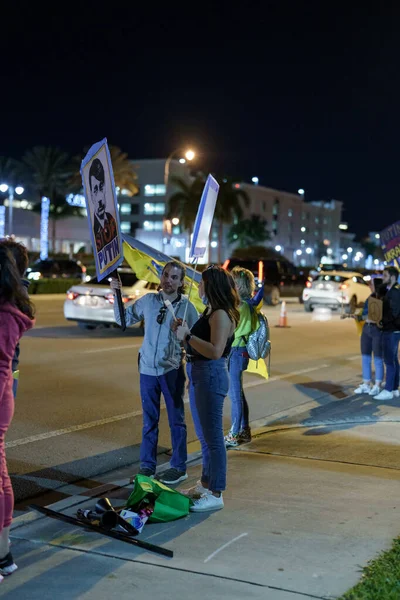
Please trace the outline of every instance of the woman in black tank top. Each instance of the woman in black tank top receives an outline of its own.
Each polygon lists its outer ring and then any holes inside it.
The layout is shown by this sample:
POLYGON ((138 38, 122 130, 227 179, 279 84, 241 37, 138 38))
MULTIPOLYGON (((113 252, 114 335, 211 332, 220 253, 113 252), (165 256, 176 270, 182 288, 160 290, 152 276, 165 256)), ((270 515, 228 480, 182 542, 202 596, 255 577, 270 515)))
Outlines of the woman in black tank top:
POLYGON ((226 453, 223 430, 223 404, 229 388, 229 379, 227 362, 234 336, 234 332, 239 320, 239 299, 232 276, 220 267, 211 266, 203 272, 199 290, 199 295, 207 307, 203 314, 190 331, 186 324, 178 327, 176 332, 179 340, 187 343, 187 367, 193 393, 189 394, 194 425, 202 448, 203 465, 201 481, 196 487, 184 492, 197 498, 190 510, 194 512, 203 512, 224 508, 222 494, 226 486, 226 453))

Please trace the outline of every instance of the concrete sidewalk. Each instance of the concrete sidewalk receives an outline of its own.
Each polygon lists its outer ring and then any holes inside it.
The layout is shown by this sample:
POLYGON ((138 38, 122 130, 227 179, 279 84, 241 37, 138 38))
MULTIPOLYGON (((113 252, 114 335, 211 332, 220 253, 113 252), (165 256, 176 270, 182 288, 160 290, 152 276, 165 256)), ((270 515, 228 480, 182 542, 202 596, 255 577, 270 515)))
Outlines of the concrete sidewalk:
MULTIPOLYGON (((174 558, 167 559, 32 513, 26 513, 15 520, 12 531, 13 552, 20 569, 0 585, 0 596, 17 600, 89 599, 132 598, 138 600, 156 598, 236 598, 284 600, 338 597, 358 581, 362 567, 381 550, 388 547, 400 531, 399 509, 400 457, 400 401, 381 404, 366 396, 337 399, 327 395, 325 402, 311 400, 300 407, 275 415, 261 424, 253 441, 237 450, 229 451, 228 489, 224 495, 225 509, 216 513, 196 514, 170 524, 146 526, 141 538, 174 550, 174 558)), ((123 504, 131 490, 126 478, 113 482, 118 488, 113 490, 108 477, 108 485, 90 491, 94 496, 109 496, 115 506, 123 504)), ((94 507, 95 500, 77 494, 51 507, 71 515, 80 507, 94 507)), ((200 463, 196 456, 197 445, 191 444, 192 460, 188 485, 199 479, 200 463)))

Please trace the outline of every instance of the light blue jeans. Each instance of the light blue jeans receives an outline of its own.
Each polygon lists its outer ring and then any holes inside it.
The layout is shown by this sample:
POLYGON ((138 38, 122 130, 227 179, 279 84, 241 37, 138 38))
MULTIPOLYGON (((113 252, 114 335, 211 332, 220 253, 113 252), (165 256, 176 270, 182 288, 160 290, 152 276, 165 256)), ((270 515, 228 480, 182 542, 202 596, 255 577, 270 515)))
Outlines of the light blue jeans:
POLYGON ((383 333, 374 323, 366 323, 363 328, 361 339, 362 369, 362 376, 364 381, 371 381, 372 375, 372 354, 374 355, 375 375, 375 381, 382 382, 384 374, 383 357, 383 333))
POLYGON ((249 425, 249 409, 243 388, 243 373, 247 368, 249 362, 249 358, 245 347, 233 347, 229 357, 229 376, 230 380, 229 393, 231 404, 231 434, 237 434, 249 425))
POLYGON ((189 396, 192 415, 196 433, 201 445, 203 462, 201 479, 212 492, 223 492, 226 488, 226 482, 227 460, 223 429, 223 404, 229 388, 229 377, 226 357, 216 360, 200 360, 187 364, 187 371, 190 382, 189 396))

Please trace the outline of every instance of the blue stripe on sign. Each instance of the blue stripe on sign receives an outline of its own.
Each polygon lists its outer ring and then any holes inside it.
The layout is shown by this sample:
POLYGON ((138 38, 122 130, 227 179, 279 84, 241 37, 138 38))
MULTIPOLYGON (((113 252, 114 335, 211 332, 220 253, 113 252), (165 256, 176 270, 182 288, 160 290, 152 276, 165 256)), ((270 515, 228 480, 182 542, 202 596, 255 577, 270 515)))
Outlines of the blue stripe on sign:
POLYGON ((211 176, 209 175, 206 182, 203 192, 195 223, 192 243, 189 257, 193 257, 196 250, 196 246, 200 228, 203 216, 211 180, 211 176))

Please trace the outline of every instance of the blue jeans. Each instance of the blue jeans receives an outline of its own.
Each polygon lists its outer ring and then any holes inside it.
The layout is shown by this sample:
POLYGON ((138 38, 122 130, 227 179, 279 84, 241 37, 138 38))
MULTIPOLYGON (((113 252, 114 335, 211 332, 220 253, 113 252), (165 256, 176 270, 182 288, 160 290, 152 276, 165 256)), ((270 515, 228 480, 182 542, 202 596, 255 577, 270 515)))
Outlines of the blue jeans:
POLYGON ((226 358, 215 360, 200 360, 187 365, 191 391, 189 393, 192 415, 196 433, 201 444, 203 465, 201 479, 212 492, 223 492, 226 488, 226 482, 227 460, 223 429, 223 404, 229 388, 229 377, 226 358))
POLYGON ((249 360, 245 347, 234 347, 231 351, 228 364, 230 381, 229 391, 229 395, 231 402, 231 433, 237 434, 249 425, 249 409, 243 388, 243 373, 247 368, 249 360))
POLYGON ((370 323, 366 323, 363 328, 361 339, 362 369, 363 381, 370 381, 372 377, 371 363, 372 361, 372 352, 374 356, 375 374, 375 382, 382 382, 384 373, 383 362, 383 332, 374 324, 370 323))
POLYGON ((140 468, 148 468, 155 471, 157 462, 157 451, 159 424, 161 392, 164 396, 171 434, 172 449, 173 453, 170 461, 171 467, 186 473, 187 449, 187 435, 184 411, 184 395, 185 379, 184 366, 180 367, 160 376, 152 376, 140 374, 140 387, 143 415, 142 443, 140 449, 140 468))
POLYGON ((384 359, 386 367, 386 384, 385 389, 388 391, 393 391, 398 389, 399 385, 399 367, 398 350, 400 338, 400 332, 383 332, 383 337, 384 359))

